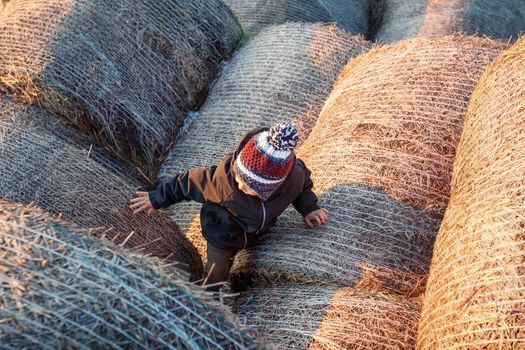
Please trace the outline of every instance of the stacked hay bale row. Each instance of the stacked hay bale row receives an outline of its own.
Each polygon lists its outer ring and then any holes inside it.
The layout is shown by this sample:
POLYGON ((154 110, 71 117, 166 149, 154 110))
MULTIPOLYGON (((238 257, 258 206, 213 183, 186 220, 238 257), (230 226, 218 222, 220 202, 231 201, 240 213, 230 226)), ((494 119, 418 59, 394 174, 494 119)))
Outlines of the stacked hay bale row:
POLYGON ((339 349, 414 349, 420 306, 418 296, 424 288, 435 236, 448 201, 450 173, 469 97, 484 69, 506 45, 487 39, 454 36, 435 40, 417 39, 392 46, 378 47, 350 61, 341 74, 323 109, 316 125, 297 154, 312 170, 315 191, 321 199, 320 204, 330 210, 330 222, 314 231, 306 228, 300 216, 292 210, 286 213, 256 247, 241 253, 234 267, 234 282, 263 286, 247 291, 237 312, 246 322, 283 348, 339 349), (347 286, 301 286, 280 288, 286 282, 312 282, 347 286))
POLYGON ((241 34, 240 28, 227 7, 219 1, 185 1, 171 0, 132 2, 125 0, 98 1, 82 0, 13 0, 0 16, 0 93, 14 96, 26 102, 38 103, 46 110, 67 120, 79 130, 105 145, 131 164, 138 167, 148 178, 153 179, 162 156, 173 141, 177 129, 186 113, 201 103, 211 81, 217 73, 219 62, 229 56, 241 34))
POLYGON ((378 26, 378 31, 375 36, 376 41, 391 43, 396 41, 414 37, 432 37, 449 35, 456 33, 476 34, 496 39, 507 39, 512 37, 516 39, 525 29, 525 3, 521 0, 504 0, 500 1, 486 0, 386 0, 379 6, 383 6, 382 18, 378 26))
POLYGON ((205 302, 202 294, 183 281, 174 268, 168 270, 153 260, 135 257, 119 249, 88 237, 86 233, 50 217, 40 209, 2 202, 0 204, 0 299, 0 342, 3 347, 11 349, 32 348, 76 348, 83 349, 100 348, 127 349, 131 348, 196 349, 261 349, 255 338, 240 327, 229 313, 213 304, 205 302))
POLYGON ((256 33, 269 26, 291 22, 335 22, 342 28, 351 34, 361 34, 366 36, 368 32, 368 12, 370 4, 370 0, 308 0, 304 1, 288 0, 224 0, 225 4, 229 6, 240 22, 242 27, 246 34, 256 33))
POLYGON ((488 39, 454 36, 435 40, 417 39, 390 46, 379 47, 350 61, 341 74, 311 134, 297 154, 312 171, 312 177, 320 204, 330 210, 330 221, 314 232, 306 227, 300 215, 290 208, 255 248, 240 254, 235 269, 242 279, 252 276, 255 280, 276 283, 283 279, 310 281, 321 280, 353 285, 362 277, 358 263, 366 263, 413 273, 424 273, 428 271, 435 237, 449 197, 450 173, 469 97, 484 69, 505 46, 488 39))
POLYGON ((488 68, 473 94, 453 170, 451 200, 436 242, 422 314, 418 340, 419 349, 453 348, 486 349, 521 349, 525 347, 525 172, 525 77, 522 70, 525 65, 525 38, 521 38, 513 47, 503 54, 488 68))
MULTIPOLYGON (((303 141, 315 123, 324 102, 339 72, 349 59, 369 49, 369 43, 360 37, 352 37, 333 25, 307 24, 296 23, 281 25, 269 28, 251 39, 235 56, 221 74, 211 90, 209 96, 192 123, 187 125, 187 132, 181 134, 162 167, 160 173, 161 180, 196 167, 209 166, 216 163, 227 153, 234 151, 236 143, 242 134, 256 127, 287 121, 295 123, 301 131, 303 141)), ((198 203, 182 203, 170 208, 171 215, 189 236, 205 257, 205 242, 201 234, 198 203)))
POLYGON ((89 149, 65 126, 58 123, 44 126, 52 118, 39 109, 0 99, 0 191, 0 197, 22 203, 36 203, 50 212, 63 215, 65 219, 75 223, 82 227, 93 229, 93 235, 110 239, 129 248, 139 249, 144 252, 171 261, 179 261, 182 267, 192 274, 193 278, 199 278, 202 268, 197 252, 180 232, 176 224, 163 215, 157 215, 148 219, 133 215, 128 207, 129 200, 141 183, 122 172, 123 168, 116 166, 112 167, 113 161, 100 152, 96 160, 92 159, 89 149))

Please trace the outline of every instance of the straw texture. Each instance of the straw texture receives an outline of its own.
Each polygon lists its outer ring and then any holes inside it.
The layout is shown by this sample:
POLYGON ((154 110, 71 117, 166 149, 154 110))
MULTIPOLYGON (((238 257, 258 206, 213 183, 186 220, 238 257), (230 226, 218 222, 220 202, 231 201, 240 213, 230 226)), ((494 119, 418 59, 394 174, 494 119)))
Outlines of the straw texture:
POLYGON ((89 149, 84 148, 81 144, 68 144, 69 135, 68 131, 60 137, 56 137, 61 129, 56 128, 51 132, 39 126, 38 117, 42 123, 51 118, 35 108, 2 102, 0 114, 0 197, 14 201, 25 203, 34 202, 52 213, 60 213, 68 220, 82 227, 92 229, 94 235, 106 237, 127 248, 132 248, 172 261, 181 261, 181 267, 192 273, 193 277, 200 277, 202 267, 197 253, 188 240, 182 236, 177 225, 164 215, 160 214, 150 218, 142 215, 133 215, 128 207, 130 199, 142 184, 124 173, 118 173, 123 169, 115 165, 110 171, 103 165, 116 163, 112 160, 104 157, 103 153, 99 154, 98 161, 92 159, 89 149))
MULTIPOLYGON (((273 125, 278 122, 293 122, 300 131, 301 142, 305 139, 313 126, 334 82, 340 71, 350 58, 365 52, 370 48, 370 44, 360 37, 350 36, 333 25, 307 24, 295 23, 281 25, 269 28, 251 39, 242 47, 229 64, 221 73, 199 113, 190 118, 161 168, 159 179, 163 180, 180 172, 184 172, 192 168, 217 164, 225 153, 233 152, 241 135, 256 127, 273 125)), ((199 205, 194 203, 180 203, 169 211, 183 231, 195 238, 194 243, 203 244, 198 221, 199 205)))
POLYGON ((47 110, 69 121, 80 130, 106 145, 118 154, 140 168, 149 178, 153 179, 162 156, 173 140, 175 134, 186 113, 195 108, 202 102, 211 81, 217 73, 219 62, 228 57, 242 32, 227 7, 217 0, 207 1, 192 1, 164 0, 160 1, 94 0, 13 0, 0 17, 0 92, 16 96, 26 102, 37 102, 47 110))
POLYGON ((238 19, 246 34, 256 33, 269 26, 289 22, 335 22, 349 33, 367 35, 368 27, 368 12, 370 0, 224 0, 224 3, 230 7, 235 15, 238 19))
POLYGON ((450 174, 463 119, 472 90, 487 65, 506 46, 487 39, 456 36, 436 40, 416 39, 391 46, 379 47, 350 61, 341 74, 311 134, 298 151, 298 155, 311 170, 314 189, 320 199, 319 204, 331 211, 328 224, 313 230, 307 228, 300 215, 291 209, 283 214, 277 224, 262 239, 259 245, 239 256, 234 270, 242 279, 278 283, 281 279, 298 280, 306 279, 331 281, 353 285, 362 277, 357 263, 366 263, 410 273, 422 274, 428 271, 434 240, 449 197, 450 174))
POLYGON ((240 328, 231 314, 213 304, 205 303, 203 294, 183 281, 175 269, 162 266, 155 260, 135 257, 120 249, 87 236, 87 232, 79 230, 51 217, 38 208, 0 202, 0 347, 8 349, 36 348, 43 349, 71 348, 80 349, 98 349, 102 348, 121 349, 261 349, 253 337, 240 328))
POLYGON ((401 40, 414 37, 435 37, 449 35, 460 32, 471 35, 475 34, 496 39, 518 38, 525 29, 525 3, 521 0, 503 0, 499 1, 487 0, 384 0, 382 19, 375 37, 375 41, 390 43, 401 40))
POLYGON ((385 294, 371 294, 348 288, 310 286, 304 285, 285 285, 268 289, 254 289, 242 296, 235 307, 235 311, 241 320, 245 320, 246 324, 261 333, 262 337, 269 340, 279 349, 313 349, 317 350, 370 349, 414 349, 420 305, 417 299, 385 294))
POLYGON ((418 340, 419 348, 424 349, 446 348, 451 349, 525 349, 525 215, 525 79, 523 68, 525 64, 525 37, 510 49, 504 53, 488 68, 473 94, 454 166, 451 199, 436 243, 423 310, 418 340))

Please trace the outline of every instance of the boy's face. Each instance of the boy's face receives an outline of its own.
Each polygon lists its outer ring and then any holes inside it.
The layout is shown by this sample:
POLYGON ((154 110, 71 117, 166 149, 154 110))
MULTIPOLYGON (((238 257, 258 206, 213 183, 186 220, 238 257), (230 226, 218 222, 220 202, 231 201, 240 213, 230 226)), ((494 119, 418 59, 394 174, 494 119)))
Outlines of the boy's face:
POLYGON ((235 180, 238 184, 238 188, 243 192, 248 195, 258 197, 258 194, 242 181, 242 180, 236 173, 235 176, 235 180))

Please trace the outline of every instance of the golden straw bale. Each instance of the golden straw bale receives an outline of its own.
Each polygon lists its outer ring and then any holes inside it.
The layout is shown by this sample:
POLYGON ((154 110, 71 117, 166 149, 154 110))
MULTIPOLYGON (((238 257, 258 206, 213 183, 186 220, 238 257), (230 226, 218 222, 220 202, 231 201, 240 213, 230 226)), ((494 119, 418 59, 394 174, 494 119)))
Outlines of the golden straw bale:
POLYGON ((278 287, 253 289, 242 295, 233 309, 241 320, 258 332, 262 338, 280 349, 342 350, 353 349, 413 349, 415 345, 417 325, 420 307, 418 299, 380 293, 367 293, 357 290, 332 286, 286 285, 278 287))
POLYGON ((454 157, 469 99, 477 81, 486 67, 507 45, 487 39, 459 36, 451 36, 437 39, 415 39, 394 45, 379 47, 353 60, 345 67, 324 107, 317 124, 306 143, 300 148, 299 155, 317 172, 317 190, 321 192, 336 185, 352 182, 383 189, 394 198, 410 205, 443 214, 448 202, 450 174, 454 157), (340 150, 338 155, 334 150, 340 150))
POLYGON ((504 53, 487 69, 472 96, 453 170, 451 199, 436 244, 424 300, 418 343, 419 349, 525 349, 525 74, 525 36, 504 53))
POLYGON ((390 43, 401 40, 414 37, 436 37, 461 33, 472 35, 486 36, 495 39, 518 38, 525 30, 525 3, 521 0, 501 0, 497 1, 491 0, 384 0, 382 12, 382 19, 378 25, 378 31, 375 36, 375 41, 390 43))

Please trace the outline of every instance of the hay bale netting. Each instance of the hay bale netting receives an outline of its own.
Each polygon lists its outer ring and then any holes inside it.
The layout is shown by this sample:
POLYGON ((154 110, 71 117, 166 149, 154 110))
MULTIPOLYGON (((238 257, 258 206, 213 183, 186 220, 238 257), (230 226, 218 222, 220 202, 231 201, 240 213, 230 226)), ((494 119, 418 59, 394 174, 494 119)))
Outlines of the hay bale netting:
POLYGON ((285 285, 279 287, 254 289, 242 295, 233 308, 238 317, 248 326, 259 332, 261 338, 270 342, 280 349, 321 349, 325 350, 368 349, 409 349, 415 347, 417 324, 420 307, 419 299, 379 293, 375 294, 352 289, 329 286, 285 285))
MULTIPOLYGON (((187 125, 187 131, 181 134, 160 170, 160 180, 164 180, 177 173, 186 171, 192 168, 217 164, 225 154, 233 151, 240 137, 246 132, 256 127, 267 126, 286 121, 293 122, 301 132, 301 141, 305 138, 313 126, 334 82, 340 71, 351 57, 361 54, 370 48, 369 43, 360 37, 348 35, 333 25, 307 24, 295 23, 281 25, 266 29, 246 43, 222 72, 210 92, 209 96, 197 115, 193 117, 193 122, 187 125)), ((181 203, 169 211, 183 231, 188 232, 196 246, 202 246, 203 241, 198 217, 200 205, 195 203, 181 203)))
POLYGON ((224 0, 224 3, 230 7, 237 18, 246 34, 256 33, 269 26, 289 22, 335 22, 351 34, 361 34, 366 36, 368 31, 368 12, 370 0, 258 0, 224 0))
POLYGON ((195 249, 181 233, 177 225, 165 215, 159 214, 149 218, 142 215, 133 215, 129 207, 129 200, 140 186, 140 182, 132 182, 126 174, 118 175, 118 167, 108 171, 101 163, 91 159, 85 149, 67 143, 65 139, 36 125, 31 125, 30 121, 36 113, 34 109, 25 109, 22 105, 18 111, 0 110, 0 198, 25 203, 34 202, 52 213, 63 214, 66 219, 85 228, 93 228, 93 235, 106 237, 127 248, 133 248, 169 261, 179 261, 182 267, 191 273, 193 277, 200 277, 202 270, 201 262, 195 249))
POLYGON ((525 207, 525 77, 522 72, 525 62, 525 38, 521 38, 512 48, 501 55, 486 71, 473 94, 454 165, 451 199, 436 242, 423 309, 418 339, 419 349, 451 348, 518 349, 525 348, 525 207))
POLYGON ((449 197, 450 174, 463 119, 471 92, 486 66, 506 45, 487 39, 456 36, 434 40, 416 39, 374 49, 350 61, 341 74, 310 136, 297 152, 311 170, 314 189, 320 199, 319 204, 330 211, 329 223, 314 230, 308 229, 298 213, 290 209, 262 239, 259 245, 240 255, 235 273, 244 276, 254 275, 257 280, 300 279, 320 279, 352 284, 361 277, 360 262, 402 271, 423 274, 428 271, 435 237, 449 197))
POLYGON ((0 17, 0 91, 31 102, 36 101, 46 109, 69 121, 82 131, 102 142, 153 178, 162 156, 172 142, 175 134, 186 113, 200 105, 211 81, 217 73, 219 62, 228 57, 241 34, 240 28, 227 7, 217 0, 207 1, 164 0, 160 1, 94 0, 13 0, 0 17))
POLYGON ((143 180, 147 180, 135 169, 122 162, 113 154, 102 146, 91 141, 80 135, 72 128, 62 121, 52 116, 36 106, 20 103, 6 97, 0 97, 0 121, 9 121, 18 123, 25 126, 37 129, 42 129, 75 148, 82 151, 85 157, 93 160, 99 164, 107 170, 120 177, 128 183, 138 187, 140 186, 143 180))
POLYGON ((383 0, 382 19, 378 27, 378 31, 375 36, 375 41, 390 43, 401 40, 414 37, 429 37, 450 35, 456 33, 476 34, 480 36, 485 36, 495 39, 507 39, 512 37, 516 39, 525 29, 525 2, 521 0, 446 0, 383 0))
POLYGON ((173 268, 163 267, 158 260, 138 258, 118 248, 87 236, 85 232, 53 218, 37 208, 0 202, 0 316, 0 344, 9 349, 36 348, 77 348, 86 349, 101 348, 124 349, 134 348, 191 349, 260 349, 253 337, 240 328, 232 314, 215 305, 205 302, 203 293, 183 281, 173 268))

